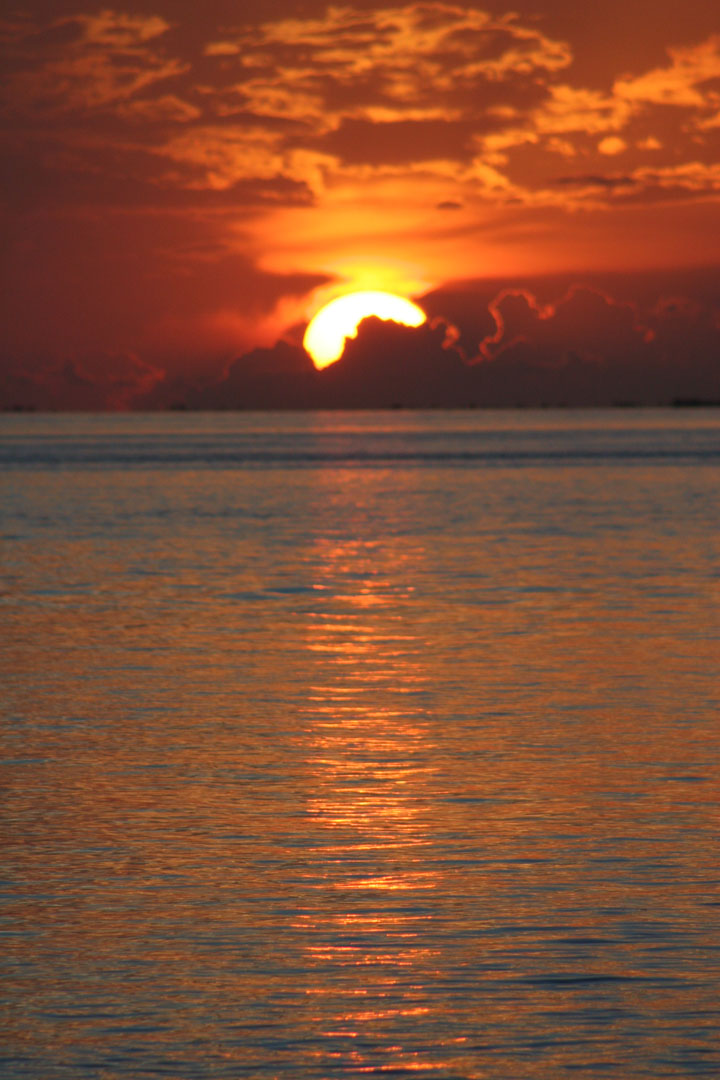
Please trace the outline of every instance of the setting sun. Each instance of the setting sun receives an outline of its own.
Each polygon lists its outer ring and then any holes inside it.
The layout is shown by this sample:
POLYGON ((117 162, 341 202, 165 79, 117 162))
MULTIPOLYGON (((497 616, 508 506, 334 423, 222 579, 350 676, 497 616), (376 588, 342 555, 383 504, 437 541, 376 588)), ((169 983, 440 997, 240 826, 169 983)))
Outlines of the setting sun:
POLYGON ((342 354, 347 339, 355 336, 360 322, 364 319, 372 316, 411 327, 418 327, 426 321, 426 315, 414 302, 397 295, 382 291, 358 291, 337 298, 324 306, 310 321, 302 343, 318 369, 326 367, 338 360, 342 354))

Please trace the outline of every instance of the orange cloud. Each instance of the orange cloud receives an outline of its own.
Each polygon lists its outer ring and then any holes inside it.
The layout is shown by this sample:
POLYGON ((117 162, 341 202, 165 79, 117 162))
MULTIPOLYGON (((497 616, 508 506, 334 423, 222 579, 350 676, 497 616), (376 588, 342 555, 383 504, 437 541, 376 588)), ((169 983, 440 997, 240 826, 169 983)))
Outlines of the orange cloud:
MULTIPOLYGON (((8 166, 3 197, 13 234, 11 298, 23 286, 23 305, 6 300, 14 342, 45 342, 54 357, 112 328, 111 346, 132 351, 138 335, 154 342, 178 310, 189 308, 199 356, 203 342, 228 349, 302 320, 321 297, 354 285, 415 295, 449 280, 615 266, 707 263, 720 212, 717 137, 720 126, 720 38, 680 11, 642 39, 642 49, 613 50, 569 19, 563 4, 553 4, 540 21, 522 4, 515 15, 482 10, 469 2, 336 5, 307 16, 287 0, 285 8, 239 5, 219 23, 217 5, 186 4, 94 10, 58 0, 48 18, 46 5, 33 0, 0 26, 0 38, 9 50, 8 93, 2 113, 8 166), (699 43, 677 45, 693 33, 699 43)), ((599 25, 601 10, 587 10, 585 24, 599 25)))
POLYGON ((550 95, 548 101, 531 115, 531 120, 537 132, 549 134, 567 134, 575 132, 594 134, 622 128, 630 117, 631 109, 626 103, 611 96, 604 95, 596 91, 575 88, 569 85, 561 84, 550 88, 550 95))
POLYGON ((170 30, 168 22, 156 16, 132 16, 105 10, 97 15, 77 15, 56 19, 46 27, 44 37, 33 34, 34 27, 21 23, 15 24, 16 46, 38 62, 27 64, 8 79, 11 112, 27 111, 45 115, 92 111, 128 101, 141 90, 188 71, 188 64, 155 51, 147 44, 170 30))
MULTIPOLYGON (((670 49, 671 64, 639 76, 616 79, 611 94, 567 82, 573 55, 571 46, 519 15, 500 15, 440 2, 376 8, 331 7, 320 17, 281 18, 239 28, 209 26, 193 57, 178 51, 180 40, 164 18, 111 12, 60 17, 41 28, 19 19, 13 26, 16 41, 22 42, 23 62, 11 77, 13 111, 38 117, 73 113, 75 124, 108 110, 131 130, 94 130, 95 155, 104 142, 116 172, 118 158, 133 158, 156 186, 212 193, 230 191, 241 184, 274 185, 279 198, 278 180, 295 186, 323 212, 329 192, 341 187, 350 195, 359 183, 383 186, 389 174, 417 183, 418 174, 438 181, 430 202, 483 200, 505 206, 512 199, 530 207, 562 205, 546 156, 582 159, 649 147, 655 135, 636 126, 653 103, 681 102, 703 108, 694 130, 712 133, 719 110, 708 111, 718 94, 707 83, 719 69, 718 37, 692 47, 670 49), (144 123, 163 129, 151 143, 138 143, 136 134, 144 123), (442 190, 450 180, 457 190, 442 190)), ((564 204, 599 206, 599 189, 576 185, 564 204)), ((288 201, 297 201, 298 192, 287 188, 288 201)), ((78 127, 71 137, 80 145, 78 127)))
POLYGON ((262 129, 248 129, 239 125, 197 127, 174 137, 154 150, 158 155, 194 169, 185 183, 192 187, 224 190, 243 180, 270 180, 281 177, 290 179, 306 186, 310 191, 319 192, 324 188, 326 172, 337 166, 336 160, 330 156, 301 148, 287 149, 280 134, 262 129))
POLYGON ((135 123, 189 123, 198 119, 201 114, 201 110, 176 96, 168 94, 157 98, 133 100, 116 105, 116 115, 122 118, 135 123))
POLYGON ((706 164, 695 161, 679 165, 656 167, 644 167, 636 169, 632 175, 633 179, 647 186, 657 186, 661 188, 682 189, 692 193, 710 193, 720 192, 720 164, 706 164))
POLYGON ((478 85, 552 73, 568 66, 573 58, 567 43, 551 39, 532 26, 523 26, 516 16, 495 17, 481 11, 442 4, 418 4, 372 11, 330 7, 322 19, 281 19, 238 34, 237 38, 208 46, 213 55, 228 57, 234 49, 241 55, 239 70, 258 70, 252 78, 238 80, 237 88, 248 111, 257 115, 301 119, 322 130, 333 130, 343 116, 372 119, 383 118, 408 119, 442 109, 444 117, 465 115, 476 112, 478 85), (273 51, 282 50, 283 70, 279 80, 273 51))
POLYGON ((720 35, 713 35, 705 41, 690 47, 668 47, 668 53, 672 61, 669 66, 654 69, 640 76, 634 77, 627 76, 616 81, 614 87, 614 94, 621 100, 633 103, 682 106, 692 108, 717 107, 718 93, 706 84, 720 77, 720 35))
POLYGON ((617 136, 607 136, 598 142, 598 149, 600 153, 609 156, 614 156, 621 153, 627 149, 627 144, 624 139, 617 136))
POLYGON ((75 16, 56 20, 54 26, 77 25, 81 32, 81 39, 84 43, 116 49, 133 48, 165 33, 170 29, 170 25, 162 18, 155 16, 135 16, 108 10, 96 14, 75 16))

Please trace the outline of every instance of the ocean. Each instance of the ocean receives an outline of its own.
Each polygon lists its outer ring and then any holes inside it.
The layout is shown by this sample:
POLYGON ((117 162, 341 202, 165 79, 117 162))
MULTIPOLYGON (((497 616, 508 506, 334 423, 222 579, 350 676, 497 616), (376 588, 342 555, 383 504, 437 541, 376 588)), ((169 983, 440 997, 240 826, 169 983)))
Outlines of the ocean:
POLYGON ((0 416, 3 753, 2 997, 5 1019, 0 1075, 15 1080, 151 1080, 414 1078, 421 1080, 536 1080, 720 1076, 720 723, 720 409, 478 411, 64 415, 16 414, 0 416))

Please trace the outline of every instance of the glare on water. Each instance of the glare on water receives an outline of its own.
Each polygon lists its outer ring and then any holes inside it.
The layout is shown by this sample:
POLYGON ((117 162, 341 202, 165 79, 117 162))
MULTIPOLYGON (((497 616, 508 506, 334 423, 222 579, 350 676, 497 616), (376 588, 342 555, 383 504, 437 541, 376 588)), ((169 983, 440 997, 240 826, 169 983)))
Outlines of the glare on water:
POLYGON ((717 1075, 720 972, 717 850, 720 420, 698 413, 453 413, 4 418, 1 430, 2 486, 6 850, 3 994, 9 1019, 1 1067, 13 1078, 325 1078, 369 1075, 552 1080, 568 1071, 620 1078, 717 1075))

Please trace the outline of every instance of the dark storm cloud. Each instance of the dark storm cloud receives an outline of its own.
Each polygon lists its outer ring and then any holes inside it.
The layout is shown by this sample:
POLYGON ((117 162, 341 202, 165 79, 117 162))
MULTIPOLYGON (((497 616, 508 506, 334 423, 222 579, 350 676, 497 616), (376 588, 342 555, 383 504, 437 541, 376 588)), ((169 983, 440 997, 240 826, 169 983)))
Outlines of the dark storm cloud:
POLYGON ((532 392, 564 403, 603 404, 629 400, 642 404, 669 403, 676 398, 697 397, 715 401, 720 393, 720 308, 704 306, 686 298, 660 298, 652 309, 641 309, 637 304, 620 301, 597 289, 574 285, 557 303, 542 304, 526 290, 504 290, 489 306, 495 320, 495 332, 481 341, 479 359, 487 364, 487 389, 492 394, 505 394, 510 381, 524 392, 522 400, 533 401, 532 392), (543 368, 549 377, 537 379, 543 368))
POLYGON ((571 355, 602 364, 612 357, 624 355, 642 347, 645 329, 638 321, 634 305, 619 303, 609 296, 593 289, 575 286, 555 305, 541 306, 531 292, 520 290, 505 290, 489 305, 496 323, 496 332, 481 342, 479 352, 481 359, 494 360, 520 345, 530 350, 535 363, 545 365, 564 364, 571 355))
MULTIPOLYGON (((530 290, 503 290, 485 311, 496 327, 480 341, 480 353, 469 358, 460 341, 468 330, 439 318, 415 330, 369 317, 360 324, 357 337, 348 341, 341 361, 317 372, 301 347, 282 341, 270 348, 253 350, 234 361, 221 378, 202 387, 159 386, 166 402, 179 400, 192 408, 380 408, 400 405, 420 408, 549 404, 581 405, 622 403, 669 404, 676 399, 720 399, 720 310, 682 297, 662 297, 650 308, 619 301, 595 287, 573 286, 557 302, 541 303, 530 290)), ((469 294, 457 311, 469 307, 469 294)), ((159 404, 157 392, 146 403, 159 404)))

